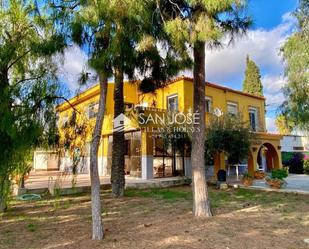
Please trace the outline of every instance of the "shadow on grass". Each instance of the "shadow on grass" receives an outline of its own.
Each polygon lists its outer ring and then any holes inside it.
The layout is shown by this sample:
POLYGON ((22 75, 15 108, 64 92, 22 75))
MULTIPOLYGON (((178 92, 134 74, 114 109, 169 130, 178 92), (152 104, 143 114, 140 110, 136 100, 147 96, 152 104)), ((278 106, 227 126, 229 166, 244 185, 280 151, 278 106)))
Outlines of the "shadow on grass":
POLYGON ((167 189, 158 189, 138 190, 134 190, 130 189, 125 191, 125 196, 128 197, 136 197, 151 198, 164 200, 170 202, 181 200, 192 200, 192 193, 188 191, 181 190, 169 188, 167 189))

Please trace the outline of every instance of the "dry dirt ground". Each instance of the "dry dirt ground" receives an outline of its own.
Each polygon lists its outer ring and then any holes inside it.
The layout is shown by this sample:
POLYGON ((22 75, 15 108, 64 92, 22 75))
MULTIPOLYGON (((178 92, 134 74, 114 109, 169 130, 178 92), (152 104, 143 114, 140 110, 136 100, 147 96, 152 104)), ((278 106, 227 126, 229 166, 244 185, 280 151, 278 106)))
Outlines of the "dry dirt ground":
POLYGON ((239 249, 268 248, 275 249, 289 248, 294 249, 309 248, 304 239, 309 237, 309 196, 303 195, 264 192, 240 189, 223 191, 211 188, 210 193, 214 217, 210 219, 196 219, 192 217, 191 206, 192 201, 191 190, 189 186, 156 190, 127 190, 126 197, 116 200, 111 198, 109 192, 102 192, 102 196, 104 208, 102 214, 105 232, 105 239, 101 242, 91 240, 90 233, 91 227, 90 204, 89 194, 54 198, 45 196, 43 200, 35 202, 13 202, 8 212, 0 217, 0 249, 27 248, 45 249, 72 248, 118 248, 122 249, 131 248, 168 248, 172 249, 193 248, 239 249))

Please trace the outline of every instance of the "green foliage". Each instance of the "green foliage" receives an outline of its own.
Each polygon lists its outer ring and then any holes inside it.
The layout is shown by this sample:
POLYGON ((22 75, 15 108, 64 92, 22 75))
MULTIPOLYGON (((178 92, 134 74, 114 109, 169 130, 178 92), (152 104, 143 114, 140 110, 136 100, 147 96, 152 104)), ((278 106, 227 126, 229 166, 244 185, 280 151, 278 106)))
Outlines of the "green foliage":
POLYGON ((61 153, 66 156, 69 156, 73 162, 72 167, 72 172, 74 176, 72 180, 72 185, 75 185, 75 179, 77 172, 78 166, 82 158, 85 157, 88 152, 87 143, 87 139, 93 131, 93 125, 89 119, 85 116, 85 110, 81 109, 82 110, 73 110, 72 114, 71 114, 66 122, 60 127, 60 131, 61 137, 59 141, 59 145, 61 153))
POLYGON ((40 12, 33 1, 6 0, 1 2, 0 17, 0 136, 0 197, 1 195, 0 203, 9 193, 7 187, 10 183, 13 174, 19 173, 28 167, 26 162, 26 158, 36 146, 45 145, 56 140, 55 130, 56 118, 54 107, 54 103, 58 96, 57 78, 55 77, 56 67, 51 56, 56 52, 61 51, 64 46, 64 41, 61 35, 58 34, 47 17, 47 13, 42 9, 40 12))
POLYGON ((243 179, 253 179, 254 178, 249 172, 245 172, 243 175, 243 179))
POLYGON ((280 134, 284 135, 291 134, 292 130, 292 126, 293 127, 295 126, 293 122, 292 121, 288 121, 284 115, 278 115, 275 121, 275 124, 280 134))
POLYGON ((299 0, 299 6, 294 14, 298 21, 298 29, 286 41, 281 49, 285 64, 285 72, 288 82, 287 86, 283 90, 287 100, 283 104, 281 108, 282 113, 285 115, 287 120, 291 121, 294 127, 298 127, 302 129, 309 130, 309 69, 309 52, 309 4, 308 0, 299 0))
POLYGON ((119 67, 131 80, 141 76, 141 85, 140 89, 146 92, 153 91, 181 70, 191 66, 191 60, 189 56, 181 57, 177 51, 167 42, 168 38, 163 28, 161 23, 157 21, 156 12, 156 5, 154 1, 145 1, 141 0, 133 1, 114 0, 86 1, 59 1, 51 3, 54 9, 53 14, 55 22, 67 36, 68 40, 72 41, 82 47, 86 47, 88 52, 89 58, 88 64, 99 74, 106 74, 108 78, 111 76, 115 67, 119 67), (164 50, 164 56, 160 51, 164 50))
POLYGON ((274 169, 276 170, 272 170, 271 173, 271 178, 273 179, 277 179, 282 180, 288 176, 288 172, 284 169, 274 169))
POLYGON ((221 46, 222 38, 228 35, 231 40, 235 39, 235 35, 243 34, 252 23, 251 18, 247 16, 243 10, 246 8, 246 1, 232 0, 217 1, 185 0, 178 1, 175 3, 167 0, 159 1, 160 12, 158 14, 159 18, 163 21, 166 32, 170 35, 172 41, 179 50, 185 53, 188 51, 187 44, 193 44, 197 42, 204 42, 210 46, 221 46))
POLYGON ((309 159, 305 160, 304 161, 303 167, 304 169, 304 173, 308 175, 309 175, 309 159))
POLYGON ((213 158, 216 153, 220 152, 224 152, 228 157, 229 162, 233 164, 238 163, 249 156, 250 142, 253 138, 253 133, 250 133, 250 129, 246 123, 240 121, 242 117, 235 117, 227 115, 224 115, 220 117, 214 115, 211 116, 208 124, 206 130, 205 150, 206 166, 210 163, 209 161, 213 158))
POLYGON ((35 232, 37 230, 38 226, 37 224, 33 223, 29 223, 27 226, 28 231, 33 232, 35 232))
POLYGON ((263 96, 263 87, 261 81, 261 76, 260 71, 258 67, 253 60, 250 59, 248 55, 247 58, 246 63, 247 67, 245 73, 245 78, 243 84, 243 91, 247 93, 253 94, 259 96, 263 96))

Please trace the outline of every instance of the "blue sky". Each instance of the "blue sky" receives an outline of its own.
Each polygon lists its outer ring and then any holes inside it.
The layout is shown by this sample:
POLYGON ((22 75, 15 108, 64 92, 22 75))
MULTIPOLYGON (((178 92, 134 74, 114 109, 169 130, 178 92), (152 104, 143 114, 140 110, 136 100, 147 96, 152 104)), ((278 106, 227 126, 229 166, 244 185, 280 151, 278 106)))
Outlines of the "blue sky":
POLYGON ((287 37, 292 33, 295 28, 296 21, 291 14, 297 6, 297 0, 251 0, 249 3, 248 13, 253 17, 254 23, 253 27, 248 31, 247 36, 237 39, 234 45, 215 51, 206 51, 206 77, 208 81, 224 85, 232 88, 241 90, 244 77, 245 65, 245 60, 247 53, 254 60, 261 70, 262 81, 264 89, 264 94, 267 99, 267 116, 266 120, 267 124, 267 129, 272 132, 276 131, 274 121, 279 105, 283 102, 284 98, 281 89, 285 83, 282 59, 280 55, 280 48, 287 37))
POLYGON ((297 1, 295 0, 250 0, 249 3, 249 12, 253 17, 255 25, 255 27, 261 28, 270 29, 280 24, 282 20, 282 15, 286 14, 285 13, 293 11, 296 7, 297 5, 297 1))
MULTIPOLYGON (((227 86, 236 89, 241 89, 244 76, 245 66, 245 60, 247 53, 253 59, 260 68, 262 77, 262 81, 264 88, 264 94, 267 99, 267 129, 272 132, 276 131, 274 120, 278 107, 282 102, 284 98, 281 89, 285 82, 283 71, 282 59, 279 53, 279 50, 286 38, 292 33, 295 26, 295 20, 290 14, 297 7, 297 0, 249 0, 248 12, 253 18, 254 24, 245 37, 238 38, 234 45, 218 50, 210 51, 206 49, 206 79, 211 82, 227 86)), ((68 88, 74 94, 77 88, 77 79, 79 74, 85 66, 87 59, 86 54, 77 47, 74 46, 65 53, 64 63, 60 73, 68 88)))

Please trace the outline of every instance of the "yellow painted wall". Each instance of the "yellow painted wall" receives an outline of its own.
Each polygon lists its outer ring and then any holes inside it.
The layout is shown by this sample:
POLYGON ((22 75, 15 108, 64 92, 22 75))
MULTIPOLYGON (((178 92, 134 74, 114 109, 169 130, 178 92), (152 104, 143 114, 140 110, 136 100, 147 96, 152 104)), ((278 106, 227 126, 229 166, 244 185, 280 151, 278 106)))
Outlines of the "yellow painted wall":
MULTIPOLYGON (((99 101, 99 84, 93 87, 73 98, 69 100, 71 104, 65 102, 57 107, 59 114, 59 121, 58 125, 60 132, 60 136, 63 138, 64 134, 61 127, 65 119, 71 117, 73 111, 73 107, 77 110, 78 116, 83 116, 83 118, 87 118, 88 108, 89 104, 94 103, 99 101)), ((106 109, 103 126, 103 135, 111 133, 113 127, 112 122, 113 118, 114 101, 113 100, 114 84, 109 82, 108 86, 106 106, 106 109)), ((125 102, 132 103, 138 103, 137 85, 130 83, 125 83, 124 88, 125 102)), ((90 129, 86 138, 86 142, 90 142, 92 135, 92 129, 90 129)), ((98 154, 100 157, 103 153, 105 155, 107 151, 103 151, 101 142, 98 154)), ((92 128, 95 124, 95 118, 90 118, 92 119, 88 119, 92 128)))
MULTIPOLYGON (((230 102, 237 103, 238 109, 243 115, 243 121, 248 123, 249 119, 249 106, 258 108, 259 121, 259 125, 261 125, 262 129, 261 131, 265 131, 265 100, 262 98, 258 98, 225 89, 221 89, 217 87, 212 86, 208 84, 205 89, 206 96, 211 98, 212 102, 212 108, 220 108, 225 114, 227 111, 227 103, 230 102)), ((193 109, 193 82, 190 80, 182 79, 166 86, 165 88, 159 89, 153 94, 140 95, 140 102, 148 102, 148 107, 154 107, 162 109, 167 109, 166 102, 169 95, 178 94, 178 107, 180 112, 187 112, 193 109), (156 102, 155 106, 151 105, 156 102)), ((208 116, 206 113, 206 117, 208 116)))
MULTIPOLYGON (((180 112, 187 112, 193 109, 193 81, 186 78, 181 78, 169 84, 165 87, 157 90, 155 93, 141 94, 139 93, 137 83, 124 82, 124 89, 125 103, 143 104, 147 103, 147 107, 153 107, 161 109, 167 109, 167 96, 177 94, 178 98, 178 108, 180 112)), ((265 129, 265 106, 264 108, 265 99, 247 95, 237 91, 219 86, 207 84, 205 91, 206 95, 212 99, 212 108, 220 108, 225 113, 227 109, 227 102, 230 101, 238 104, 238 110, 242 112, 243 114, 244 121, 248 121, 249 117, 248 111, 250 106, 258 107, 259 113, 259 120, 263 128, 265 129)), ((60 119, 59 118, 60 125, 62 122, 64 117, 72 114, 72 105, 84 115, 86 115, 88 105, 94 102, 97 102, 99 98, 99 85, 98 85, 91 88, 70 100, 71 105, 69 104, 65 102, 57 107, 60 119)), ((114 84, 109 82, 108 86, 106 107, 106 111, 103 126, 103 130, 102 135, 106 135, 112 132, 113 124, 112 126, 114 102, 113 98, 114 84)), ((98 154, 106 154, 101 147, 98 154)), ((94 125, 95 117, 88 121, 94 125)), ((87 138, 90 142, 91 136, 91 132, 87 138)))
POLYGON ((161 109, 166 109, 167 107, 167 98, 168 96, 177 94, 178 98, 178 107, 180 112, 184 112, 185 105, 184 98, 185 100, 184 89, 184 82, 183 80, 179 80, 164 87, 155 91, 155 93, 141 94, 139 96, 139 102, 140 104, 144 103, 148 103, 148 107, 153 107, 161 109))

